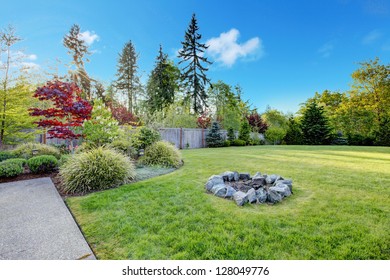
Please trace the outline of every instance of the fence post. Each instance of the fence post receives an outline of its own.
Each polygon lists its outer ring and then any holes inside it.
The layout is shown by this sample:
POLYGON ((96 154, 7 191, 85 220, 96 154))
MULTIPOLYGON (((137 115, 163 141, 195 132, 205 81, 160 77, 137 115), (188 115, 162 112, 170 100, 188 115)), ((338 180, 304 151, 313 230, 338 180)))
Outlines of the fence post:
POLYGON ((183 137, 183 130, 184 129, 180 128, 180 141, 179 148, 182 149, 183 149, 182 143, 183 137))

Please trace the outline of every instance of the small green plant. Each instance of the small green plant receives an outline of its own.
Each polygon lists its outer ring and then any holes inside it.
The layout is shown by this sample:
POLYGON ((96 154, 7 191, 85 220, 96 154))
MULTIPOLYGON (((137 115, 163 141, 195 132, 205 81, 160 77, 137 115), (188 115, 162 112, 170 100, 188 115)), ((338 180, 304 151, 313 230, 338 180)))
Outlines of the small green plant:
POLYGON ((27 164, 29 168, 32 173, 45 173, 54 171, 58 166, 58 161, 54 156, 50 155, 40 155, 42 156, 38 156, 30 158, 27 162, 27 164))
POLYGON ((229 140, 225 140, 227 141, 224 141, 224 145, 222 146, 227 147, 231 146, 231 142, 229 140))
POLYGON ((4 162, 4 161, 0 163, 0 178, 3 177, 11 177, 19 175, 23 173, 23 169, 22 165, 16 162, 4 162))
POLYGON ((52 146, 44 144, 36 143, 26 143, 20 145, 15 148, 12 152, 15 156, 15 157, 28 159, 33 157, 34 156, 47 155, 51 155, 59 159, 61 155, 60 151, 56 148, 52 146))
POLYGON ((76 154, 72 157, 60 167, 60 174, 63 180, 64 186, 64 191, 71 193, 76 193, 83 194, 89 192, 107 189, 121 185, 132 181, 135 177, 135 169, 133 164, 129 158, 121 153, 115 150, 103 147, 100 147, 76 154))
POLYGON ((60 144, 49 144, 52 146, 58 149, 59 150, 61 155, 71 154, 69 153, 71 152, 68 146, 64 143, 60 144))
POLYGON ((16 163, 23 167, 27 165, 27 160, 23 158, 11 158, 9 159, 8 159, 2 162, 3 163, 16 163))
POLYGON ((235 140, 236 138, 234 130, 232 127, 229 127, 227 131, 227 139, 231 142, 235 140))
POLYGON ((59 167, 66 163, 66 162, 73 156, 69 154, 65 154, 63 155, 62 155, 58 162, 58 165, 59 167))
POLYGON ((159 132, 153 129, 144 126, 142 127, 138 127, 135 132, 131 137, 132 146, 138 150, 140 149, 144 149, 149 146, 161 139, 159 132))
POLYGON ((18 158, 17 157, 12 151, 0 151, 0 162, 4 161, 8 159, 14 158, 18 158))
POLYGON ((231 141, 231 146, 245 146, 246 144, 246 142, 245 141, 240 139, 238 139, 234 140, 232 143, 231 141))
POLYGON ((158 166, 169 167, 175 167, 175 168, 179 167, 182 163, 181 155, 179 150, 173 145, 168 142, 164 141, 158 141, 145 149, 145 155, 141 158, 141 162, 146 165, 158 166))
POLYGON ((127 156, 133 159, 137 158, 138 154, 136 149, 133 146, 132 148, 132 143, 130 140, 124 139, 115 139, 110 145, 109 143, 109 147, 113 147, 112 148, 121 152, 127 156))

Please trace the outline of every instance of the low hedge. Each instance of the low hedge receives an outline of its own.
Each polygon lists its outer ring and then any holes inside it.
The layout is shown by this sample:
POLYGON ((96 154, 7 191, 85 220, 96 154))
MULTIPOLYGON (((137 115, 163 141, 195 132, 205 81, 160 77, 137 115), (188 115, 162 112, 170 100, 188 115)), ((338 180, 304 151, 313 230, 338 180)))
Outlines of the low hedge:
POLYGON ((0 177, 11 177, 19 175, 23 173, 23 169, 22 165, 16 162, 1 162, 0 165, 0 177))
POLYGON ((49 155, 41 155, 43 156, 38 156, 30 158, 27 162, 27 164, 29 168, 32 173, 45 173, 54 171, 58 166, 58 161, 55 156, 49 155))

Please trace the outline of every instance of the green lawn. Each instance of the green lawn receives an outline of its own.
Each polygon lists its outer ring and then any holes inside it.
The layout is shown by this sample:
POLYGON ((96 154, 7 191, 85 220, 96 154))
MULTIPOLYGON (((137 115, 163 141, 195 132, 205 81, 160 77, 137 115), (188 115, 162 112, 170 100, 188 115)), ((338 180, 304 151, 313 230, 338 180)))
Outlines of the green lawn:
POLYGON ((185 165, 175 172, 118 188, 81 197, 68 198, 67 202, 95 253, 99 259, 390 259, 390 148, 333 146, 257 146, 253 147, 235 147, 211 149, 183 150, 185 165), (276 173, 294 180, 294 195, 275 205, 249 205, 239 207, 232 201, 219 198, 205 193, 204 185, 209 176, 229 170, 254 173, 258 171, 269 174, 276 173))

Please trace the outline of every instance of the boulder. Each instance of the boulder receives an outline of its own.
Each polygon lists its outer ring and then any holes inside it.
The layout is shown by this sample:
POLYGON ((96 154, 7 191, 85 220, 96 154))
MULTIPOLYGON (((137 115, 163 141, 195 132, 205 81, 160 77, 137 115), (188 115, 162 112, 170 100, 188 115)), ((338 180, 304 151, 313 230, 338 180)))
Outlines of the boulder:
POLYGON ((273 190, 277 192, 283 196, 284 197, 290 196, 291 194, 291 192, 289 186, 284 184, 279 184, 276 186, 270 187, 269 189, 270 191, 273 190))
POLYGON ((258 177, 262 177, 261 173, 260 172, 256 172, 254 176, 252 177, 254 178, 258 177))
POLYGON ((211 190, 215 185, 222 184, 224 183, 223 178, 223 177, 218 175, 214 175, 209 178, 207 183, 206 183, 205 187, 207 191, 211 191, 211 190))
POLYGON ((267 176, 266 179, 266 183, 268 184, 272 184, 276 181, 281 178, 281 176, 274 174, 267 176))
POLYGON ((266 178, 261 176, 257 176, 259 177, 253 177, 252 180, 252 184, 261 186, 265 186, 266 184, 266 178))
POLYGON ((237 191, 233 196, 233 200, 235 201, 238 206, 243 206, 247 201, 248 203, 248 199, 246 193, 245 193, 241 191, 237 191))
POLYGON ((290 192, 292 193, 292 180, 290 179, 285 179, 283 180, 279 180, 274 183, 274 186, 277 186, 281 184, 286 185, 290 188, 290 192))
POLYGON ((268 194, 267 195, 267 201, 273 204, 280 202, 282 199, 282 195, 277 192, 278 191, 273 190, 269 190, 268 194))
POLYGON ((256 192, 254 188, 251 188, 251 190, 250 188, 246 194, 247 198, 249 203, 256 203, 257 201, 256 192))
POLYGON ((233 174, 233 181, 238 182, 240 177, 240 174, 238 172, 234 171, 233 174))
POLYGON ((243 180, 243 181, 247 180, 251 180, 249 179, 251 178, 249 173, 239 173, 239 180, 243 180))
POLYGON ((224 198, 232 198, 235 193, 237 192, 233 187, 229 186, 226 187, 227 190, 224 198))
POLYGON ((258 203, 265 203, 267 199, 267 191, 263 188, 259 188, 256 192, 256 196, 258 203))
POLYGON ((225 184, 218 184, 214 186, 213 187, 211 190, 212 193, 217 196, 223 197, 225 196, 227 191, 226 186, 225 184))
POLYGON ((234 180, 234 172, 228 171, 225 172, 221 174, 223 178, 224 181, 228 181, 230 182, 234 180))

